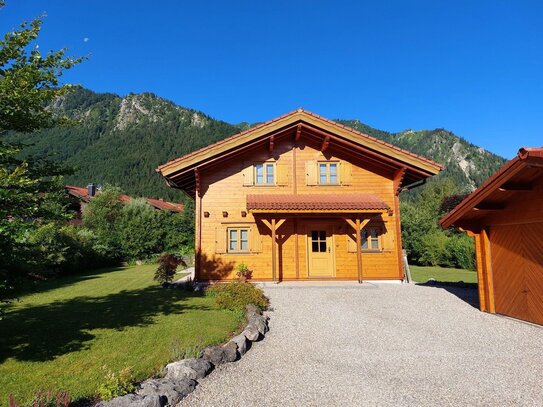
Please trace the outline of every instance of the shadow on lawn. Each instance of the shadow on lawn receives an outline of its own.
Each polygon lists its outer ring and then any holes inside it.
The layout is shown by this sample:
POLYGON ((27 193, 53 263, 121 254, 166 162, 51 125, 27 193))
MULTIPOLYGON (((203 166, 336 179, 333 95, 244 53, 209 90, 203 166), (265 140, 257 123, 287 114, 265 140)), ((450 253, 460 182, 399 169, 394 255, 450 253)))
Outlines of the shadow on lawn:
POLYGON ((153 323, 153 317, 157 315, 179 314, 194 309, 205 310, 209 307, 184 304, 186 300, 199 294, 180 290, 149 287, 139 290, 125 291, 101 297, 77 297, 69 300, 59 301, 44 305, 34 306, 8 312, 0 323, 2 334, 0 338, 0 363, 10 357, 20 360, 31 361, 46 361, 67 353, 85 349, 95 336, 88 331, 95 329, 109 329, 122 330, 127 327, 148 325, 153 323))
POLYGON ((433 281, 429 281, 425 283, 416 283, 416 285, 435 288, 442 289, 454 295, 463 301, 476 308, 479 309, 478 287, 476 283, 450 282, 433 281))

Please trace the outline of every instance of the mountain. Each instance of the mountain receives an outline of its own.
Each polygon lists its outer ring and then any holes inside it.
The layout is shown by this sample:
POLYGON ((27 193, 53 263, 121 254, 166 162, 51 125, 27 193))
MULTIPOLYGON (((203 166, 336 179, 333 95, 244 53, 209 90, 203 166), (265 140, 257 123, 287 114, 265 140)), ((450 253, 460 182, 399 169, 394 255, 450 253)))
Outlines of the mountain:
MULTIPOLYGON (((127 194, 154 197, 162 197, 172 200, 182 200, 180 193, 167 187, 162 179, 154 170, 158 165, 251 127, 250 123, 231 124, 214 119, 202 112, 178 106, 171 102, 150 93, 130 94, 124 97, 108 93, 98 93, 78 87, 51 105, 52 108, 78 121, 76 126, 48 129, 29 134, 10 134, 7 140, 28 144, 25 153, 38 156, 49 156, 74 168, 76 173, 67 177, 66 182, 84 186, 89 182, 119 185, 127 194)), ((451 176, 467 191, 477 186, 503 164, 505 160, 443 129, 391 133, 375 129, 355 120, 338 120, 340 123, 444 164, 446 168, 440 176, 451 176)))

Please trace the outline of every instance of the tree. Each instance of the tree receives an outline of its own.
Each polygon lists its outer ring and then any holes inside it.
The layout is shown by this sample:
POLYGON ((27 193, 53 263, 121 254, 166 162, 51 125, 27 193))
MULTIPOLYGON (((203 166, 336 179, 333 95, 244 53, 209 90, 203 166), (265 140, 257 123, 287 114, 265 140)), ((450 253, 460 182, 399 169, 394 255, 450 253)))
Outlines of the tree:
MULTIPOLYGON (((7 143, 0 139, 0 251, 2 255, 0 266, 0 301, 7 301, 15 296, 18 283, 26 274, 25 266, 30 244, 27 237, 38 225, 64 218, 63 185, 59 178, 66 170, 44 159, 20 159, 22 145, 7 143)), ((22 23, 19 30, 6 33, 0 43, 0 138, 11 132, 30 132, 43 128, 47 128, 68 123, 67 118, 56 115, 48 106, 54 99, 62 96, 70 89, 68 85, 60 85, 59 78, 63 72, 81 61, 80 58, 65 57, 66 49, 42 55, 37 48, 30 50, 32 42, 37 39, 41 28, 42 17, 28 23, 22 23)), ((0 0, 0 11, 4 5, 4 1, 0 0)))

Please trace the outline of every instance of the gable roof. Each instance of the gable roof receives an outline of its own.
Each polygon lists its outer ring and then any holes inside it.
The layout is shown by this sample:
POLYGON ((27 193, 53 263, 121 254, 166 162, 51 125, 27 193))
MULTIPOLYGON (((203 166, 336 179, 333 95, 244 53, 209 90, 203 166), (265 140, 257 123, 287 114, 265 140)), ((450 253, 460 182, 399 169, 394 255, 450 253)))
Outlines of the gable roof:
POLYGON ((398 168, 406 168, 406 180, 412 182, 420 180, 436 174, 443 169, 442 165, 431 160, 340 124, 303 109, 298 109, 291 112, 197 150, 159 166, 156 171, 165 177, 170 186, 186 190, 188 186, 185 182, 184 174, 234 152, 238 153, 242 149, 251 147, 256 142, 274 137, 280 137, 302 133, 310 133, 325 138, 329 138, 331 143, 339 142, 359 147, 366 154, 393 162, 398 168))
MULTIPOLYGON (((150 205, 156 209, 174 212, 183 212, 184 208, 184 205, 180 203, 176 203, 165 201, 161 199, 148 198, 144 198, 147 202, 150 205)), ((70 185, 66 185, 65 188, 69 195, 71 195, 85 202, 89 202, 92 197, 88 193, 87 188, 74 186, 70 185)), ((119 197, 120 202, 127 203, 134 198, 124 194, 119 197)))
POLYGON ((519 149, 517 156, 509 161, 487 180, 478 188, 462 200, 457 206, 444 216, 439 221, 443 228, 448 228, 452 226, 460 226, 464 227, 469 224, 475 223, 487 214, 485 207, 500 205, 507 201, 515 193, 515 189, 532 181, 543 174, 543 147, 538 148, 523 148, 519 149))

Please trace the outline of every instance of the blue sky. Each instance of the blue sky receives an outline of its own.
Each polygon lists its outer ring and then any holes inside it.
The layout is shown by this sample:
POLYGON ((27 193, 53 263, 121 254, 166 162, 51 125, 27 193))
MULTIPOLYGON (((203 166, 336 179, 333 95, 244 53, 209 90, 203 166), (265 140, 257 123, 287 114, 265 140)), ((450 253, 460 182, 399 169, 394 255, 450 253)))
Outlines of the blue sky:
POLYGON ((444 127, 476 144, 511 159, 520 146, 543 146, 543 2, 539 1, 295 1, 214 1, 66 0, 7 0, 7 5, 0 13, 0 33, 16 28, 19 22, 47 13, 39 43, 41 51, 66 47, 73 56, 88 55, 90 59, 64 76, 65 82, 80 84, 96 91, 123 94, 148 91, 229 122, 265 121, 301 106, 329 118, 358 119, 374 127, 390 131, 444 127))

